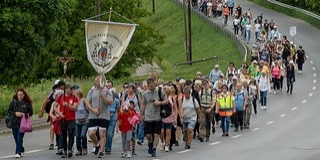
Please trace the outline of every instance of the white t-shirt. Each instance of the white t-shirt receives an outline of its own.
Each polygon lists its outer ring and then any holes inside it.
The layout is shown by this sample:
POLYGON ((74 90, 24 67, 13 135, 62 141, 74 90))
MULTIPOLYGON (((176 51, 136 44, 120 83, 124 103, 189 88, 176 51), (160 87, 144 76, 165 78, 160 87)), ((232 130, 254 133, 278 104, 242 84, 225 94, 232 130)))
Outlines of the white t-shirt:
POLYGON ((193 120, 196 121, 197 119, 197 115, 196 110, 199 106, 199 105, 198 101, 194 98, 194 105, 193 103, 193 99, 192 101, 193 97, 191 95, 189 99, 184 98, 183 101, 182 105, 183 115, 183 122, 189 122, 193 120))
POLYGON ((252 28, 251 24, 248 24, 245 26, 246 30, 251 30, 251 26, 252 28))
POLYGON ((240 19, 234 19, 233 22, 234 25, 239 25, 240 23, 240 19))
POLYGON ((260 32, 261 25, 258 23, 256 24, 255 25, 255 30, 256 32, 260 32))

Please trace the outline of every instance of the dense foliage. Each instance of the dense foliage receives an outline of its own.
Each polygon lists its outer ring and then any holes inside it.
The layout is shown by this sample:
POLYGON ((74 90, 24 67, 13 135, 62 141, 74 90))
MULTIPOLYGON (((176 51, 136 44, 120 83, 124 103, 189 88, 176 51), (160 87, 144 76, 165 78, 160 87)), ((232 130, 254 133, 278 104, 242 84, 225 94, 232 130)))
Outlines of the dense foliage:
MULTIPOLYGON (((1 74, 0 75, 0 85, 18 85, 22 84, 27 85, 31 83, 36 83, 44 78, 46 79, 60 77, 63 73, 61 64, 55 60, 57 56, 62 56, 62 52, 65 48, 69 52, 69 56, 75 57, 75 61, 68 65, 69 75, 76 77, 82 78, 94 75, 95 72, 86 58, 84 22, 81 20, 91 17, 95 15, 95 1, 73 0, 6 0, 0 3, 0 65, 1 74)), ((155 47, 164 42, 164 37, 157 31, 149 25, 142 22, 140 19, 151 15, 149 11, 145 10, 139 0, 122 1, 116 0, 112 0, 104 1, 100 0, 101 13, 109 11, 110 7, 116 12, 138 24, 139 24, 125 54, 118 64, 109 74, 109 76, 118 77, 127 75, 125 68, 137 66, 145 62, 151 62, 154 57, 155 47)), ((113 14, 110 21, 117 21, 124 22, 124 19, 113 14)), ((101 18, 106 20, 107 16, 101 18)))
POLYGON ((320 1, 318 0, 278 0, 278 1, 294 6, 301 8, 306 9, 310 11, 317 12, 315 13, 320 13, 320 1))

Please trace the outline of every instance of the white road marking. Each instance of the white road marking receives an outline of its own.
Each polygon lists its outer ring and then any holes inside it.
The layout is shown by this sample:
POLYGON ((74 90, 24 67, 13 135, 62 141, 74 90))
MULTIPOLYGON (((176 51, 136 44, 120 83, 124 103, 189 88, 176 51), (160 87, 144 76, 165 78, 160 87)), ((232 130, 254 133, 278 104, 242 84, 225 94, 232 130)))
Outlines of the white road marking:
POLYGON ((286 114, 282 114, 282 115, 279 116, 282 117, 286 116, 286 114))
POLYGON ((313 96, 313 93, 311 93, 310 92, 309 97, 313 96))
POLYGON ((186 150, 178 152, 176 153, 181 153, 179 154, 189 152, 193 150, 191 149, 187 149, 189 150, 186 150))
POLYGON ((316 77, 317 76, 314 72, 313 76, 316 77))
POLYGON ((316 70, 316 68, 314 67, 311 69, 316 70))
POLYGON ((159 159, 151 159, 154 160, 161 160, 159 159))
POLYGON ((274 123, 274 121, 270 121, 265 124, 270 124, 274 123))
POLYGON ((207 145, 211 145, 210 146, 216 145, 220 143, 220 141, 216 142, 214 142, 207 145))
POLYGON ((237 138, 242 136, 241 133, 240 135, 236 135, 230 138, 237 138))
POLYGON ((261 129, 258 127, 253 129, 251 130, 254 131, 261 129))
POLYGON ((294 107, 290 110, 294 110, 298 109, 298 107, 294 107))
POLYGON ((313 83, 317 83, 317 80, 313 80, 313 83))
POLYGON ((310 61, 311 64, 313 64, 313 61, 310 61))
MULTIPOLYGON (((40 149, 36 150, 32 150, 24 153, 26 154, 35 153, 36 152, 40 152, 45 150, 47 149, 40 149)), ((8 156, 0 157, 0 159, 5 159, 14 157, 16 155, 10 155, 8 156)))
POLYGON ((316 90, 316 86, 313 86, 312 89, 315 90, 316 90))
POLYGON ((303 100, 302 103, 306 103, 307 101, 308 100, 303 100))

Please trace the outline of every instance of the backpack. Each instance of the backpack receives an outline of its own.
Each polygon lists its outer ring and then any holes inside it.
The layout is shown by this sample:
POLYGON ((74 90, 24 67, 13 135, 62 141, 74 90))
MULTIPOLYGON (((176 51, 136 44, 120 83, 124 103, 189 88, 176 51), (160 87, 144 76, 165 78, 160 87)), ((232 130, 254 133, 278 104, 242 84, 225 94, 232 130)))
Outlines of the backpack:
POLYGON ((46 104, 45 108, 45 112, 48 113, 50 112, 52 104, 55 100, 53 97, 53 96, 55 92, 55 90, 53 90, 50 94, 49 98, 49 102, 46 104))
MULTIPOLYGON (((169 117, 172 113, 172 106, 170 102, 169 102, 165 105, 160 105, 160 116, 163 118, 165 118, 169 117)), ((159 101, 162 101, 163 100, 161 96, 161 88, 159 88, 158 91, 159 101)))

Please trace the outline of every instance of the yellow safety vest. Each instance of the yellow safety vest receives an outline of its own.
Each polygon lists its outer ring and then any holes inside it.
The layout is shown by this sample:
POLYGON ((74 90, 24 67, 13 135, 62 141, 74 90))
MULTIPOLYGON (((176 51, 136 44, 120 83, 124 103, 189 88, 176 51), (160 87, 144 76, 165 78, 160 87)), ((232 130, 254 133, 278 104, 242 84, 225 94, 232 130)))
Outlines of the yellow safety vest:
POLYGON ((222 93, 219 94, 217 100, 217 101, 219 105, 219 112, 220 116, 232 116, 233 113, 232 102, 233 101, 232 96, 230 92, 228 92, 226 97, 223 96, 222 93))

